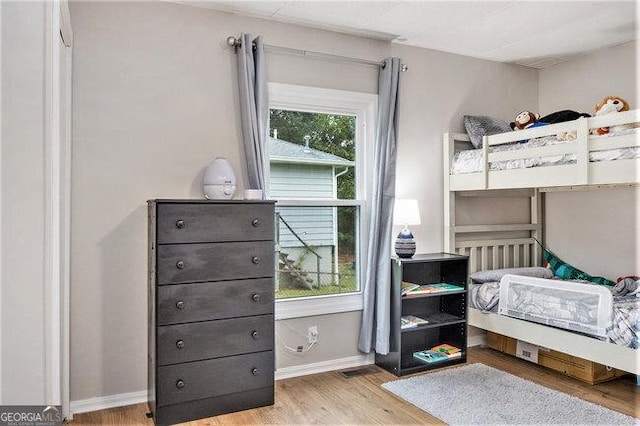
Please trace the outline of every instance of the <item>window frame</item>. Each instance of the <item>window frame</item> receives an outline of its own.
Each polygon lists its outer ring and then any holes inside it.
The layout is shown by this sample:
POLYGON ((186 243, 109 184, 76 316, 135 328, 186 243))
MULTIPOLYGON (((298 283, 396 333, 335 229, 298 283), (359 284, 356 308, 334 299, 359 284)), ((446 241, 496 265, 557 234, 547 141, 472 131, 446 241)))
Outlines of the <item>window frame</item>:
MULTIPOLYGON (((326 199, 298 199, 280 198, 276 200, 278 206, 357 206, 359 223, 357 243, 359 256, 357 270, 357 278, 359 282, 359 291, 351 293, 280 299, 276 299, 275 316, 276 320, 363 310, 363 296, 364 266, 368 244, 368 222, 371 200, 366 196, 371 185, 373 170, 372 146, 375 135, 378 96, 374 94, 277 83, 268 83, 269 99, 269 109, 283 109, 316 113, 352 115, 356 117, 356 196, 354 200, 326 199)), ((269 188, 270 178, 270 168, 267 157, 266 174, 266 187, 269 188)))

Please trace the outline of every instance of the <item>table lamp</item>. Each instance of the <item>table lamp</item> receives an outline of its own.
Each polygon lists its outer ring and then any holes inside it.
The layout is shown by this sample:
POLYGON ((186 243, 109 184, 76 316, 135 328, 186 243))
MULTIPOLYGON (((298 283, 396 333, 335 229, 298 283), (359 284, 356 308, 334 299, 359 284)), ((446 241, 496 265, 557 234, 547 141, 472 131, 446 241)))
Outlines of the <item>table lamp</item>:
POLYGON ((404 227, 397 236, 395 243, 395 251, 397 256, 401 258, 410 258, 416 253, 416 244, 413 234, 409 231, 408 226, 421 224, 419 209, 417 200, 413 199, 396 199, 394 207, 393 225, 403 225, 404 227))

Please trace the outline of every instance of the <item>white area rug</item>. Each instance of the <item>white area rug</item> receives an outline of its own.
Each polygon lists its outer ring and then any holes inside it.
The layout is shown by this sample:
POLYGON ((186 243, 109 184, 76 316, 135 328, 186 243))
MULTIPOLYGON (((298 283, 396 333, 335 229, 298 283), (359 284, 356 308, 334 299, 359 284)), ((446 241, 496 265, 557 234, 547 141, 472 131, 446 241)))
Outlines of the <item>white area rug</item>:
POLYGON ((450 425, 530 425, 547 424, 580 425, 607 425, 640 424, 636 419, 569 395, 539 385, 485 365, 477 363, 385 383, 382 387, 450 425))

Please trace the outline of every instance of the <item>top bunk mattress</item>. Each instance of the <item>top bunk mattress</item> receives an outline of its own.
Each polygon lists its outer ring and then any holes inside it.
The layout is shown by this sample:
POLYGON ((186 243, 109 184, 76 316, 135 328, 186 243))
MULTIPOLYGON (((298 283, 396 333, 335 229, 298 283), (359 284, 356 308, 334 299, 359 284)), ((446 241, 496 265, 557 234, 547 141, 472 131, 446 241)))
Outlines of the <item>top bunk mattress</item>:
MULTIPOLYGON (((536 157, 494 162, 490 163, 490 171, 503 170, 522 169, 536 167, 569 164, 575 164, 577 160, 576 153, 541 157, 536 157)), ((452 175, 483 172, 483 149, 472 149, 457 152, 454 156, 450 171, 452 175)), ((488 152, 501 152, 549 146, 553 145, 571 143, 564 140, 560 140, 555 136, 547 136, 528 140, 524 142, 492 146, 488 152)), ((640 146, 615 149, 594 151, 589 152, 589 162, 611 161, 640 158, 640 146)), ((640 135, 640 128, 633 128, 610 133, 602 136, 590 135, 589 140, 633 134, 640 135)))

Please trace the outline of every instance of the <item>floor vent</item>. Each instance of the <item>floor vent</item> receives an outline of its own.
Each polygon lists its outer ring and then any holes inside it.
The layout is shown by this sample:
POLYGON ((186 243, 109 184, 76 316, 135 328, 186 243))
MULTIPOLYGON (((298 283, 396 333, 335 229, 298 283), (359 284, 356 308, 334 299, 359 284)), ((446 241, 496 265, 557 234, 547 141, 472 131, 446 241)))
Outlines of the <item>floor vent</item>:
POLYGON ((341 373, 345 378, 349 378, 370 374, 374 374, 378 372, 378 371, 375 367, 371 366, 367 367, 366 367, 354 369, 349 370, 341 371, 341 373))

